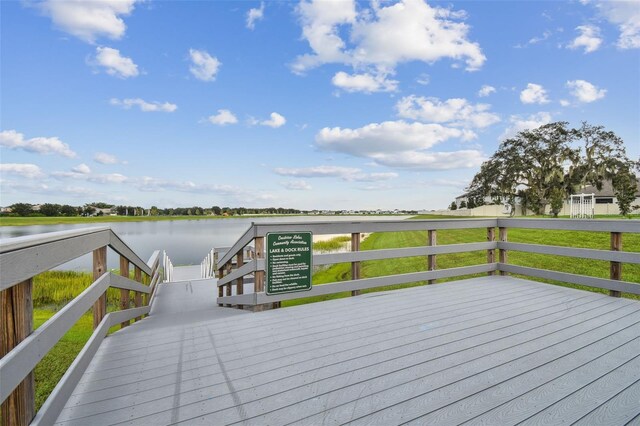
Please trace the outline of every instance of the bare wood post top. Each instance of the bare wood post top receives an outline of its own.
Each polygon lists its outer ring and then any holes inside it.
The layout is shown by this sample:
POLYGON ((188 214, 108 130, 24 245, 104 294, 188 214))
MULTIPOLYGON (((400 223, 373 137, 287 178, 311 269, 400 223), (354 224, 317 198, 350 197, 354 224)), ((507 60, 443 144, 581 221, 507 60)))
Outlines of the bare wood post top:
MULTIPOLYGON (((611 261, 610 264, 610 279, 617 280, 622 280, 622 262, 615 262, 611 261)), ((611 251, 622 251, 622 233, 616 232, 611 232, 611 251)), ((621 297, 621 291, 611 290, 609 292, 610 296, 617 297, 621 297)))
MULTIPOLYGON (((351 263, 351 276, 352 280, 356 280, 361 278, 361 261, 356 261, 351 263)), ((361 233, 351 233, 351 251, 354 252, 360 251, 360 247, 361 233)), ((357 296, 362 292, 359 290, 353 290, 351 293, 352 296, 357 296)))
MULTIPOLYGON (((437 246, 437 230, 428 230, 427 235, 427 240, 428 246, 437 246)), ((433 271, 437 269, 437 262, 436 255, 428 255, 427 264, 427 268, 429 271, 433 271)), ((437 280, 433 279, 432 280, 428 280, 428 284, 435 284, 437 280)))
MULTIPOLYGON (((490 242, 494 242, 495 240, 495 227, 488 227, 487 230, 487 241, 490 242)), ((487 251, 487 263, 495 263, 495 249, 490 249, 488 250, 487 251)), ((495 275, 495 271, 491 271, 487 273, 489 274, 487 275, 495 275)))
MULTIPOLYGON (((33 283, 31 278, 12 287, 0 292, 1 320, 0 358, 8 353, 33 332, 33 310, 32 291, 33 283)), ((2 404, 2 425, 28 425, 35 415, 35 392, 33 371, 31 371, 2 404)))
MULTIPOLYGON (((502 242, 507 242, 508 238, 508 228, 503 227, 499 227, 499 240, 502 242)), ((501 249, 499 251, 499 262, 502 263, 508 263, 508 259, 507 250, 501 249)), ((508 273, 504 271, 500 271, 500 275, 504 276, 508 275, 508 273)))
MULTIPOLYGON (((265 271, 256 271, 254 277, 254 292, 257 293, 264 292, 265 280, 265 271)), ((265 259, 265 244, 264 237, 255 237, 255 247, 256 259, 265 259)), ((263 306, 257 304, 254 308, 254 312, 263 310, 263 306)))
MULTIPOLYGON (((105 273, 107 262, 107 246, 96 249, 93 252, 93 280, 96 280, 105 273)), ((93 325, 94 331, 98 326, 106 314, 106 292, 102 295, 101 295, 95 303, 93 309, 93 325)))
MULTIPOLYGON (((130 291, 127 289, 120 289, 120 310, 124 310, 129 309, 130 301, 130 291)), ((120 258, 120 275, 124 277, 129 278, 129 271, 130 267, 129 260, 125 257, 121 255, 120 258)), ((121 328, 125 328, 130 324, 130 320, 128 320, 121 323, 121 328)))
MULTIPOLYGON (((138 266, 134 266, 134 280, 140 283, 143 283, 142 271, 138 266)), ((136 308, 141 307, 143 303, 142 300, 142 293, 140 292, 135 292, 135 298, 134 303, 136 308)), ((142 316, 134 318, 136 322, 142 320, 142 316)))

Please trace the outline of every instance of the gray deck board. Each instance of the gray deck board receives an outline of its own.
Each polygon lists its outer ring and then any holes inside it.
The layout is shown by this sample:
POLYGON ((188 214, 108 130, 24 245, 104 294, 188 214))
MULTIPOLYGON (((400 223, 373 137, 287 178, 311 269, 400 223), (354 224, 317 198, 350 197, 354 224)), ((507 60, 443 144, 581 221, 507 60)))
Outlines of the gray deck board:
POLYGON ((640 302, 513 278, 493 276, 374 294, 252 314, 215 305, 215 280, 161 284, 150 317, 106 338, 58 419, 59 424, 79 425, 136 424, 399 424, 409 422, 420 424, 514 424, 522 420, 538 424, 561 421, 609 424, 624 424, 640 417, 635 401, 640 389, 640 302))

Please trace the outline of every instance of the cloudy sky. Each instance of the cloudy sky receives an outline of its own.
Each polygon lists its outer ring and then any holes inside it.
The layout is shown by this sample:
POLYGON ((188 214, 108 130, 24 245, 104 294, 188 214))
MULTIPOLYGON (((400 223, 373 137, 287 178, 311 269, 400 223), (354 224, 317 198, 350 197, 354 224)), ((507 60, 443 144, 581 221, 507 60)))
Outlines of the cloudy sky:
POLYGON ((278 206, 306 209, 381 208, 432 209, 445 207, 465 188, 483 160, 494 152, 501 139, 523 129, 561 120, 576 126, 582 121, 603 125, 622 137, 632 158, 640 156, 640 1, 503 1, 425 2, 418 0, 357 2, 345 0, 252 2, 125 0, 1 1, 1 87, 0 136, 1 206, 16 202, 81 204, 93 201, 161 207, 204 205, 259 207, 278 206))

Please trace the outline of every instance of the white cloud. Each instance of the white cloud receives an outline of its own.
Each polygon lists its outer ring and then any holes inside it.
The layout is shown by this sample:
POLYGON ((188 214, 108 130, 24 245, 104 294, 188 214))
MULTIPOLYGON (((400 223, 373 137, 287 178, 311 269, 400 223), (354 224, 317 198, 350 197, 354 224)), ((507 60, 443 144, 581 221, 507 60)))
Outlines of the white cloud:
POLYGON ((480 90, 479 90, 477 95, 480 97, 486 97, 496 92, 496 88, 492 86, 488 85, 483 85, 480 90))
POLYGON ((338 178, 345 181, 368 182, 377 182, 397 178, 398 174, 394 172, 370 173, 364 173, 360 168, 355 168, 336 166, 324 166, 319 166, 303 168, 279 168, 273 169, 275 173, 282 176, 314 178, 338 178))
POLYGON ((579 101, 585 103, 589 103, 604 98, 607 91, 604 89, 600 89, 596 86, 591 83, 584 80, 574 80, 572 81, 567 81, 566 86, 571 90, 571 94, 579 101))
POLYGON ((428 151, 436 145, 451 139, 458 139, 467 140, 476 136, 473 132, 463 129, 446 127, 439 124, 407 123, 403 121, 389 121, 380 123, 372 123, 357 129, 323 128, 316 136, 316 144, 320 149, 343 153, 372 160, 375 164, 392 167, 409 168, 428 170, 448 169, 462 167, 474 167, 480 163, 484 157, 482 152, 471 150, 448 152, 434 152, 428 151))
POLYGON ((99 152, 94 155, 93 159, 97 162, 103 164, 115 164, 119 162, 119 161, 116 156, 107 153, 101 152, 99 152))
POLYGON ((552 32, 548 30, 545 30, 542 35, 543 36, 535 37, 531 38, 528 42, 528 44, 537 44, 543 41, 546 41, 552 34, 552 32))
POLYGON ((377 92, 392 92, 397 90, 398 84, 397 80, 388 80, 385 75, 381 74, 374 75, 367 73, 350 75, 342 71, 340 71, 333 76, 332 81, 335 86, 351 93, 356 92, 370 93, 377 92))
POLYGON ((619 49, 629 49, 640 48, 640 7, 637 0, 630 1, 602 1, 598 2, 597 7, 610 23, 618 26, 620 34, 616 44, 619 49))
POLYGON ((409 151, 427 149, 437 144, 452 138, 461 138, 465 136, 464 130, 446 127, 439 124, 407 123, 403 121, 387 121, 380 123, 372 123, 360 128, 353 129, 336 127, 332 128, 323 128, 316 136, 316 144, 321 149, 341 152, 357 156, 368 157, 380 153, 388 153, 400 151, 409 151))
POLYGON ((70 146, 61 141, 56 137, 38 137, 29 139, 25 139, 23 134, 14 130, 0 131, 0 146, 16 150, 23 150, 29 152, 41 154, 55 154, 70 158, 74 158, 78 155, 68 147, 70 146))
POLYGON ((310 190, 313 188, 310 184, 303 180, 296 180, 292 181, 282 182, 281 185, 287 189, 292 190, 310 190))
POLYGON ((475 168, 481 165, 485 158, 482 152, 475 150, 460 150, 462 151, 444 152, 401 152, 392 154, 378 155, 375 159, 378 163, 389 167, 404 168, 422 170, 447 170, 463 168, 475 168))
POLYGON ((261 121, 259 124, 261 125, 270 127, 274 128, 278 128, 282 126, 286 123, 286 121, 285 117, 276 112, 272 112, 270 115, 270 119, 261 121))
POLYGON ((264 15, 265 3, 261 2, 259 8, 252 8, 247 12, 247 16, 246 27, 252 30, 255 28, 255 22, 263 19, 264 15))
POLYGON ((441 101, 437 98, 428 98, 412 95, 402 98, 396 105, 396 109, 400 117, 427 122, 444 123, 448 123, 453 126, 473 127, 482 128, 492 125, 500 121, 499 115, 489 112, 490 105, 486 104, 471 104, 466 99, 456 98, 441 101))
POLYGON ((561 99, 559 102, 561 106, 566 107, 570 105, 570 102, 569 101, 565 99, 561 99))
POLYGON ((77 173, 86 174, 90 174, 91 172, 91 170, 89 166, 83 163, 80 164, 72 168, 72 171, 77 173))
POLYGON ((110 99, 110 104, 116 106, 120 106, 125 109, 130 109, 134 106, 138 106, 141 111, 146 112, 173 112, 177 109, 177 105, 167 102, 162 103, 160 102, 147 102, 142 99, 138 98, 132 98, 124 99, 120 100, 115 98, 110 99))
POLYGON ((469 26, 459 20, 464 18, 464 14, 444 8, 432 7, 422 0, 406 0, 383 6, 378 2, 374 2, 371 8, 361 7, 360 12, 356 8, 356 2, 352 0, 344 1, 302 0, 297 9, 302 27, 302 35, 309 43, 312 53, 298 56, 292 66, 293 72, 302 73, 323 64, 340 63, 359 69, 374 68, 376 74, 392 74, 397 64, 414 61, 422 61, 430 64, 444 58, 465 62, 467 71, 478 70, 486 60, 478 44, 467 39, 469 26), (350 32, 349 43, 341 37, 341 32, 350 32))
POLYGON ((512 115, 510 118, 511 125, 502 133, 498 139, 501 141, 514 136, 519 132, 526 130, 534 129, 551 122, 552 118, 551 114, 548 112, 538 112, 538 113, 525 117, 517 115, 512 115))
POLYGON ((44 176, 44 174, 40 168, 40 167, 34 164, 16 163, 0 163, 0 172, 3 173, 9 174, 31 179, 39 178, 44 176))
POLYGON ((429 74, 423 73, 416 79, 416 81, 418 84, 426 86, 427 85, 430 83, 430 78, 429 74))
POLYGON ((126 27, 122 17, 130 15, 137 0, 104 0, 96 1, 74 0, 46 0, 38 4, 43 12, 51 17, 54 24, 62 30, 86 42, 94 43, 97 37, 103 36, 113 39, 121 39, 125 33, 126 27))
POLYGON ((520 99, 522 103, 529 104, 535 103, 538 104, 544 104, 549 102, 546 91, 542 86, 537 84, 529 83, 526 89, 522 90, 520 94, 520 99))
POLYGON ((222 64, 216 57, 212 57, 210 54, 203 50, 190 49, 189 53, 192 64, 190 67, 190 72, 198 79, 204 81, 214 81, 219 68, 222 64))
POLYGON ((82 180, 100 184, 110 184, 114 183, 118 184, 128 182, 129 178, 123 175, 118 173, 104 174, 94 174, 79 172, 72 168, 73 171, 69 172, 62 172, 60 171, 51 173, 51 176, 57 179, 71 179, 82 180))
POLYGON ((219 109, 218 114, 209 116, 208 119, 210 123, 222 126, 229 124, 236 124, 238 121, 237 117, 230 111, 226 109, 219 109))
POLYGON ((121 56, 120 51, 109 47, 97 47, 96 50, 95 63, 100 66, 106 69, 107 74, 125 79, 131 77, 135 77, 139 75, 138 67, 131 58, 121 56))
POLYGON ((580 35, 575 38, 567 47, 571 49, 575 49, 584 48, 584 53, 590 53, 595 51, 599 48, 603 41, 600 35, 600 30, 597 26, 591 25, 576 26, 576 30, 580 32, 580 35))

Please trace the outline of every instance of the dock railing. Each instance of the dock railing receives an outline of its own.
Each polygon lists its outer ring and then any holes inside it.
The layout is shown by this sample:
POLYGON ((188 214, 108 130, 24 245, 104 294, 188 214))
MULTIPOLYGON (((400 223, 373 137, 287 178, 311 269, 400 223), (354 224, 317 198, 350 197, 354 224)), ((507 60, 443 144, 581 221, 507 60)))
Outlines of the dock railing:
POLYGON ((351 291, 351 295, 358 295, 361 290, 425 281, 431 285, 439 279, 464 276, 483 273, 505 275, 509 273, 595 287, 610 290, 610 295, 619 297, 622 292, 640 294, 640 284, 622 280, 622 263, 640 264, 640 253, 622 251, 622 233, 640 233, 640 222, 632 220, 576 220, 489 218, 483 219, 422 220, 341 222, 285 223, 254 223, 232 247, 218 261, 218 295, 217 302, 219 306, 249 307, 254 310, 262 310, 265 306, 277 308, 282 301, 351 291), (314 235, 331 234, 350 234, 352 238, 351 252, 316 254, 312 257, 314 266, 351 263, 351 275, 349 280, 313 286, 311 290, 286 294, 270 295, 265 294, 265 235, 271 232, 300 232, 311 231, 314 235), (605 232, 611 234, 611 250, 603 250, 508 242, 508 232, 509 228, 605 232), (514 251, 608 261, 610 265, 610 278, 608 279, 509 264, 507 254, 514 251), (397 232, 403 231, 427 231, 425 245, 417 247, 360 251, 360 233, 397 232), (393 259, 417 256, 425 256, 425 271, 366 278, 361 278, 361 261, 393 259), (437 245, 437 234, 438 230, 467 229, 486 228, 486 240, 472 243, 437 245), (437 269, 437 255, 486 250, 486 263, 443 269, 437 269), (243 254, 244 247, 252 243, 255 247, 255 259, 247 261, 243 254), (253 275, 253 292, 244 294, 244 279, 253 275), (237 290, 233 295, 232 286, 237 290))
POLYGON ((156 250, 146 263, 118 237, 109 227, 96 227, 76 230, 50 233, 10 239, 0 242, 0 301, 1 305, 0 384, 0 399, 2 403, 2 425, 53 424, 110 328, 118 324, 123 328, 129 325, 132 320, 138 321, 149 313, 157 285, 163 278, 162 253, 156 250), (88 253, 93 253, 93 283, 36 330, 33 330, 33 277, 88 253), (36 366, 53 347, 89 308, 93 310, 93 334, 39 411, 35 414, 35 392, 33 371, 36 366), (120 311, 107 313, 106 292, 109 287, 120 289, 120 311), (107 271, 107 250, 108 246, 119 255, 120 276, 107 271), (130 278, 132 264, 134 280, 130 278))

